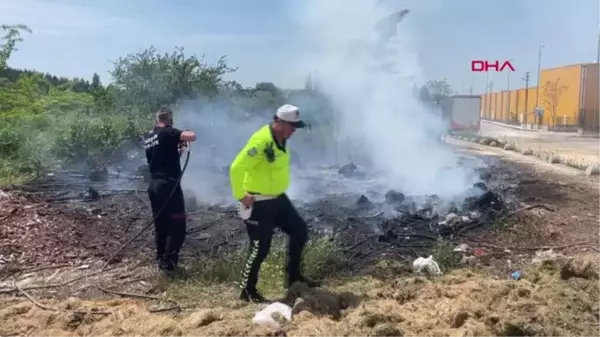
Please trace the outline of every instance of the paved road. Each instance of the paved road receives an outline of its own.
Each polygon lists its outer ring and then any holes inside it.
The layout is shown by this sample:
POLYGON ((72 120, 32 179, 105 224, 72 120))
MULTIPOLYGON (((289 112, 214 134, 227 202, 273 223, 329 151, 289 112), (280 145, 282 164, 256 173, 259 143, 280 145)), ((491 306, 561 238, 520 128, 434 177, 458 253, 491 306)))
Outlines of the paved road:
POLYGON ((560 133, 548 132, 526 131, 498 125, 482 121, 480 133, 485 136, 516 141, 521 141, 534 144, 552 144, 567 148, 572 148, 596 154, 600 151, 600 139, 591 137, 583 137, 573 133, 560 133))

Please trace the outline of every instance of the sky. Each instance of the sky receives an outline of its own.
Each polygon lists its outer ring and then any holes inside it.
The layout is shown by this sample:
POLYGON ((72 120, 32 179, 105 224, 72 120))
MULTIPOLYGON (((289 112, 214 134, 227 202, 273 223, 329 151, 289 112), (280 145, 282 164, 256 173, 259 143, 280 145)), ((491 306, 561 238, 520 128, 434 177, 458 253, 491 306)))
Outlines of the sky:
MULTIPOLYGON (((91 78, 96 71, 104 83, 111 81, 108 71, 112 69, 112 61, 153 45, 161 52, 172 51, 175 46, 184 46, 187 52, 203 55, 211 62, 226 54, 229 64, 239 69, 228 77, 251 87, 258 82, 272 82, 283 88, 301 88, 310 69, 299 68, 298 58, 308 47, 300 37, 306 30, 303 7, 307 3, 300 0, 127 0, 0 0, 0 24, 27 24, 34 34, 24 34, 24 41, 9 61, 11 67, 35 69, 61 76, 91 78)), ((485 74, 471 72, 471 60, 510 60, 516 69, 515 73, 489 73, 495 88, 506 88, 509 75, 512 89, 523 86, 522 75, 528 71, 532 73, 531 85, 535 85, 539 46, 543 44, 541 66, 547 68, 579 63, 593 62, 597 59, 600 9, 598 0, 423 0, 416 7, 411 0, 387 0, 399 8, 410 3, 411 12, 401 24, 409 27, 422 71, 428 79, 447 79, 459 93, 479 93, 485 90, 485 74)), ((346 7, 363 1, 377 0, 346 0, 346 7)))

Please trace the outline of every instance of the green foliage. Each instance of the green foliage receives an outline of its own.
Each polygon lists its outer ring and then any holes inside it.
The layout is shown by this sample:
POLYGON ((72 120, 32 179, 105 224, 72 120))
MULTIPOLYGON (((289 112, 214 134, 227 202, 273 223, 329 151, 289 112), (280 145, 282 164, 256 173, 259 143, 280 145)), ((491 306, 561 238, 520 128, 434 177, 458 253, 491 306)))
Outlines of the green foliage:
POLYGON ((182 98, 192 98, 199 93, 210 96, 214 96, 222 89, 224 82, 222 77, 226 74, 236 70, 227 66, 226 59, 223 57, 218 60, 216 65, 209 65, 202 59, 194 55, 186 57, 183 47, 178 47, 170 54, 159 54, 153 46, 135 54, 130 54, 125 57, 119 58, 115 63, 115 69, 111 72, 121 104, 131 107, 136 107, 146 111, 154 111, 163 105, 172 105, 182 98))
POLYGON ((140 144, 132 144, 151 125, 153 112, 161 106, 176 107, 187 99, 200 99, 204 102, 212 103, 217 102, 229 116, 242 122, 257 114, 272 113, 275 108, 286 101, 303 107, 303 119, 314 118, 318 125, 324 126, 320 131, 316 128, 310 132, 318 132, 325 137, 330 137, 327 126, 331 124, 332 109, 325 98, 316 90, 316 86, 303 90, 284 91, 271 82, 258 82, 254 88, 245 88, 237 82, 224 80, 224 76, 237 70, 227 65, 225 56, 210 65, 202 57, 186 54, 183 47, 177 47, 173 52, 161 54, 153 47, 121 57, 114 62, 114 69, 110 72, 112 83, 104 86, 97 73, 92 74, 91 81, 80 78, 66 78, 31 70, 13 69, 5 65, 21 39, 21 32, 32 32, 24 25, 2 26, 2 30, 6 33, 0 43, 0 151, 0 184, 17 181, 34 177, 47 169, 66 164, 87 162, 100 163, 108 161, 125 147, 140 144))
POLYGON ((455 268, 459 267, 462 259, 461 254, 458 252, 454 251, 454 246, 452 242, 444 239, 439 239, 436 244, 433 248, 432 254, 435 260, 443 271, 448 271, 455 268))
POLYGON ((55 142, 56 146, 51 150, 57 157, 72 161, 83 160, 90 158, 104 158, 108 157, 117 149, 124 145, 130 138, 128 132, 130 132, 130 128, 127 117, 123 116, 111 116, 87 115, 84 119, 77 115, 69 115, 63 121, 66 127, 57 131, 55 142))
POLYGON ((427 102, 438 104, 445 98, 450 96, 453 92, 452 88, 448 82, 444 79, 440 80, 432 80, 428 81, 425 85, 420 88, 419 95, 421 100, 427 102))
POLYGON ((569 88, 566 84, 561 83, 560 78, 557 78, 553 81, 548 81, 542 86, 543 92, 544 102, 545 108, 549 111, 551 116, 551 120, 550 125, 555 128, 556 124, 556 118, 557 108, 560 100, 562 96, 569 88))
POLYGON ((20 24, 18 25, 0 25, 0 29, 6 33, 4 37, 0 38, 0 69, 5 69, 7 61, 10 57, 13 52, 17 50, 16 45, 17 43, 22 41, 21 32, 27 32, 31 33, 31 30, 25 25, 20 24))
POLYGON ((15 50, 18 42, 22 41, 21 32, 32 32, 23 25, 6 26, 1 26, 6 33, 0 45, 0 148, 2 155, 0 162, 0 183, 17 182, 37 175, 45 169, 57 165, 80 161, 97 162, 110 157, 123 147, 136 140, 143 130, 149 128, 151 121, 148 117, 160 106, 176 104, 181 98, 193 98, 197 96, 214 96, 223 92, 242 91, 240 84, 223 81, 222 76, 236 70, 228 67, 225 58, 219 59, 215 65, 209 65, 201 58, 185 55, 183 48, 177 48, 170 54, 158 54, 153 47, 136 54, 131 54, 117 60, 113 72, 113 84, 105 86, 101 83, 99 74, 94 73, 91 82, 78 78, 69 79, 29 70, 21 70, 5 67, 9 57, 15 50))

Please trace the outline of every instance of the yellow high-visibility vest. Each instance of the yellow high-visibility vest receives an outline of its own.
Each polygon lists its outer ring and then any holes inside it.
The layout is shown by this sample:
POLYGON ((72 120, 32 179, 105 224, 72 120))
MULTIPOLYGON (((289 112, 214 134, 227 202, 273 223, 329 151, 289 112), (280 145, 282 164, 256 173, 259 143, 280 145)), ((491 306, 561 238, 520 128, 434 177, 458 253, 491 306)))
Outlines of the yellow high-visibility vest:
POLYGON ((230 180, 233 197, 237 200, 242 199, 246 193, 255 193, 276 196, 284 193, 288 187, 290 182, 290 158, 289 149, 287 144, 283 150, 278 147, 271 130, 270 125, 265 125, 252 135, 233 161, 230 166, 230 180))

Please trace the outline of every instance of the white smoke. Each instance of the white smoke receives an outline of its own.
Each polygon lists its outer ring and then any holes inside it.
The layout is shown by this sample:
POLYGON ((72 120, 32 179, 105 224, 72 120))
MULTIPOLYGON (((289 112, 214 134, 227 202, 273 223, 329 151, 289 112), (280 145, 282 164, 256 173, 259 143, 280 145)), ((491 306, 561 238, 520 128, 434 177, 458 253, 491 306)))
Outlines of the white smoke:
POLYGON ((451 197, 461 194, 473 184, 472 171, 458 167, 456 155, 448 148, 438 142, 444 126, 438 111, 430 111, 418 101, 413 92, 414 84, 421 84, 426 81, 418 61, 417 35, 411 28, 410 19, 418 16, 419 10, 432 11, 431 1, 427 7, 415 1, 402 1, 396 6, 373 0, 344 1, 340 0, 306 0, 302 9, 297 13, 302 29, 302 43, 308 47, 301 57, 300 68, 313 70, 318 74, 319 88, 331 97, 339 112, 338 139, 350 140, 351 144, 381 173, 390 188, 396 188, 407 194, 417 195, 430 194, 451 197), (381 20, 403 9, 411 9, 410 13, 399 23, 396 35, 389 38, 383 38, 379 29, 381 20))

